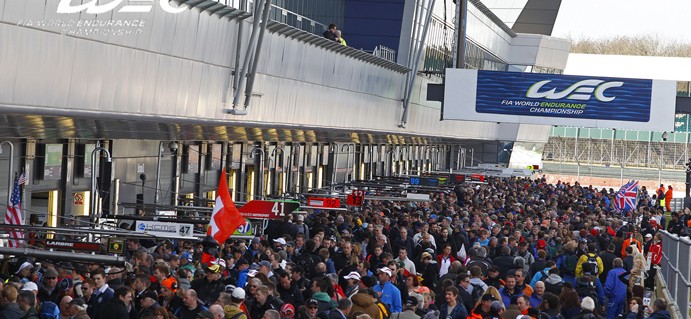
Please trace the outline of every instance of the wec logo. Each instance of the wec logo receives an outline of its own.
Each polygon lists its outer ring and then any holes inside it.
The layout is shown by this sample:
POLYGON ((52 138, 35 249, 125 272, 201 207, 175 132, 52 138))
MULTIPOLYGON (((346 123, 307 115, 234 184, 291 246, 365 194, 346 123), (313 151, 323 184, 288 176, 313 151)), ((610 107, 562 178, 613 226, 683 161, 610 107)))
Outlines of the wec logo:
POLYGON ((608 89, 623 86, 624 82, 618 81, 605 82, 601 80, 590 79, 577 82, 561 92, 557 92, 557 88, 555 87, 550 90, 544 91, 540 91, 544 86, 551 82, 551 80, 540 81, 532 85, 528 90, 525 97, 532 98, 544 98, 552 100, 556 100, 565 98, 575 100, 589 100, 593 96, 598 100, 602 102, 609 102, 614 100, 617 96, 606 96, 604 92, 608 89))
MULTIPOLYGON (((74 6, 71 4, 72 0, 60 0, 57 9, 57 13, 64 14, 77 13, 86 10, 86 14, 102 14, 113 10, 123 3, 124 0, 114 0, 108 3, 101 5, 97 4, 98 0, 95 0, 74 6)), ((149 13, 154 5, 148 4, 156 0, 136 0, 136 4, 129 4, 122 7, 116 12, 127 13, 149 13)), ((160 7, 166 12, 175 14, 186 10, 185 6, 181 6, 177 8, 171 5, 168 0, 159 0, 160 7)))

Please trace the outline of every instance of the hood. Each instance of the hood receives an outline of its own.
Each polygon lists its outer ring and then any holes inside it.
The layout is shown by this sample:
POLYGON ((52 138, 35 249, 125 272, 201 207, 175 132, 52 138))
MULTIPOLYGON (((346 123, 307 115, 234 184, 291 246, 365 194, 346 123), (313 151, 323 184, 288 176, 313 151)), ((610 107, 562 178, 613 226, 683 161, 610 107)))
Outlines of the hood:
POLYGON ((560 282, 562 282, 562 278, 559 275, 555 274, 550 274, 546 280, 545 279, 545 283, 556 284, 557 284, 560 282))
POLYGON ((330 302, 331 300, 331 299, 328 294, 327 294, 323 292, 319 292, 314 294, 311 297, 319 301, 324 302, 330 302))
POLYGON ((227 305, 223 308, 226 319, 227 318, 231 318, 240 313, 243 311, 236 306, 231 305, 227 305))
POLYGON ((3 309, 3 311, 11 312, 19 314, 19 317, 23 317, 25 313, 24 311, 19 308, 18 304, 14 303, 8 303, 3 309))
POLYGON ((351 301, 355 304, 361 307, 365 308, 369 306, 374 304, 375 301, 374 298, 367 293, 365 292, 359 292, 351 297, 351 301))

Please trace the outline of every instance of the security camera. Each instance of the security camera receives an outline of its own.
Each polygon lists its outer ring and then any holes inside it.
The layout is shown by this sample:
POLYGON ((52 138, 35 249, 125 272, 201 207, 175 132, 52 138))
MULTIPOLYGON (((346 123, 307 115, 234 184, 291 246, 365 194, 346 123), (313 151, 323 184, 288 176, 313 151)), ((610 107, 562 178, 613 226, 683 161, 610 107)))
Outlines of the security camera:
POLYGON ((174 153, 177 152, 179 147, 177 142, 173 141, 174 142, 170 142, 168 145, 169 150, 174 153))
POLYGON ((663 141, 667 141, 668 137, 669 137, 669 133, 665 131, 665 132, 662 133, 662 139, 663 141))

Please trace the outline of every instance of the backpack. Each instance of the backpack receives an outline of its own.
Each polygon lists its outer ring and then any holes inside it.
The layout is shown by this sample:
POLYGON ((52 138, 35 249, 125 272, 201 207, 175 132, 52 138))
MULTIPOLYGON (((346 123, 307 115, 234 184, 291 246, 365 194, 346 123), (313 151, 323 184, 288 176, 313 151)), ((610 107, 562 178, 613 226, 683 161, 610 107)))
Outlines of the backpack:
POLYGON ((561 281, 557 282, 556 284, 550 283, 544 280, 542 280, 545 284, 545 291, 548 292, 552 293, 558 296, 561 292, 563 286, 563 282, 561 281))
POLYGON ((391 312, 390 311, 389 307, 380 301, 376 301, 375 303, 379 309, 380 315, 381 315, 381 319, 390 319, 391 312))
POLYGON ((310 253, 303 253, 296 257, 295 263, 300 266, 304 270, 306 279, 307 278, 312 278, 313 276, 316 265, 310 253))
POLYGON ((599 273, 600 273, 599 265, 597 260, 598 256, 593 253, 588 253, 586 263, 590 264, 592 267, 593 273, 592 271, 591 275, 596 275, 599 273))
POLYGON ((482 286, 476 284, 470 283, 470 284, 473 288, 471 295, 471 298, 472 304, 475 304, 481 297, 484 293, 482 286))
POLYGON ((595 302, 597 309, 598 305, 598 298, 597 289, 596 285, 589 275, 585 275, 577 279, 576 287, 576 291, 579 297, 582 299, 586 297, 591 297, 595 302))
POLYGON ((578 263, 578 257, 574 254, 569 254, 571 253, 564 255, 565 257, 564 261, 561 265, 561 269, 560 270, 563 274, 568 275, 575 275, 575 270, 578 263))

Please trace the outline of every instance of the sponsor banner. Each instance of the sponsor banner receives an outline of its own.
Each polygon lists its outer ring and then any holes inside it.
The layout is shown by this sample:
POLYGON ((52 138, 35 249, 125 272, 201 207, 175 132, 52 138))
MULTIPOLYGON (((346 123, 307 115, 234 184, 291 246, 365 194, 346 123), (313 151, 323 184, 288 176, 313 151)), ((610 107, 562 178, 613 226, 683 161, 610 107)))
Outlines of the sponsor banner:
POLYGON ((575 76, 552 74, 447 69, 443 114, 443 118, 449 120, 463 120, 586 127, 664 131, 673 131, 676 98, 675 81, 600 77, 596 76, 575 76))
POLYGON ((145 221, 137 221, 135 231, 142 232, 157 236, 166 237, 184 237, 193 238, 193 224, 171 223, 167 222, 145 221))

